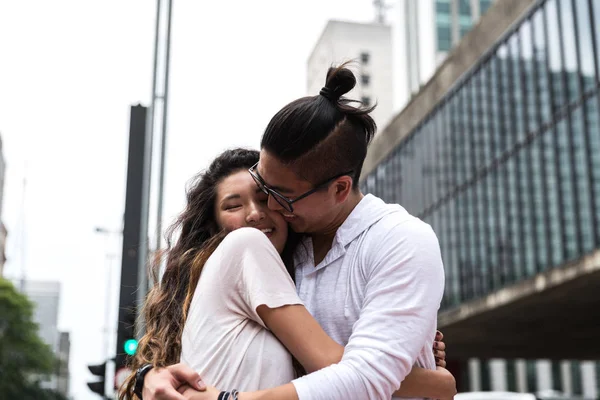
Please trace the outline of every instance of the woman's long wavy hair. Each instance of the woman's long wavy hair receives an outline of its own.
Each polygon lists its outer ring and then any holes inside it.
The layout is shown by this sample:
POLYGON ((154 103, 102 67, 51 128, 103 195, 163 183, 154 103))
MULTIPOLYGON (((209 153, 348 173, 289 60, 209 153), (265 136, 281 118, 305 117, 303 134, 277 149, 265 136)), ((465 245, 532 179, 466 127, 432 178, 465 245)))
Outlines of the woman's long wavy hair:
MULTIPOLYGON (((158 282, 161 260, 166 257, 166 267, 159 285, 155 284, 148 294, 141 312, 145 326, 145 334, 140 340, 136 354, 129 362, 129 367, 133 371, 121 388, 119 400, 134 399, 135 370, 148 363, 158 367, 164 367, 179 362, 181 351, 181 340, 183 329, 192 298, 205 263, 226 235, 218 226, 214 211, 218 184, 227 177, 239 171, 248 169, 258 162, 259 152, 254 150, 240 149, 226 150, 214 160, 206 171, 196 176, 187 189, 187 204, 184 210, 166 232, 167 248, 156 257, 150 266, 150 274, 154 282, 158 282), (180 233, 173 246, 173 239, 176 233, 180 233)), ((294 279, 292 252, 301 238, 290 230, 290 234, 282 255, 286 267, 294 279)))

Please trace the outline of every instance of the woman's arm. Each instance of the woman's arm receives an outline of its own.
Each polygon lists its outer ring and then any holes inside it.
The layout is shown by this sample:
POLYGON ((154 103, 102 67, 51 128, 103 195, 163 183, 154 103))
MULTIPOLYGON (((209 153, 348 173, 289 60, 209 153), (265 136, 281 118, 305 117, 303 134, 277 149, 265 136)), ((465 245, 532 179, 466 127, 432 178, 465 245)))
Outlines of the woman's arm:
MULTIPOLYGON (((258 314, 265 324, 278 338, 284 345, 299 361, 309 373, 339 362, 341 361, 345 348, 329 337, 303 305, 290 305, 276 308, 272 308, 262 305, 257 308, 258 314)), ((394 394, 399 397, 451 398, 456 392, 454 377, 444 368, 434 371, 416 367, 412 369, 403 382, 400 389, 394 394)), ((286 393, 291 389, 282 387, 278 388, 286 393)), ((261 396, 267 394, 261 392, 261 396)))
POLYGON ((288 305, 276 308, 270 308, 265 305, 261 305, 257 309, 258 314, 265 324, 309 373, 339 362, 342 358, 345 348, 329 337, 303 305, 288 305))
MULTIPOLYGON (((271 309, 265 305, 259 305, 257 309, 257 313, 264 323, 309 372, 312 372, 339 362, 343 357, 344 348, 328 336, 304 306, 298 305, 288 305, 271 309)), ((401 389, 393 394, 399 397, 425 397, 441 399, 449 399, 456 393, 454 378, 449 372, 439 367, 437 372, 420 368, 414 368, 402 383, 401 389)), ((294 385, 290 383, 278 387, 252 392, 239 393, 238 400, 298 400, 298 395, 294 385)), ((210 387, 204 392, 198 392, 184 385, 180 391, 186 399, 195 400, 216 400, 219 393, 218 389, 210 387)), ((235 388, 218 388, 222 390, 231 390, 235 388)))

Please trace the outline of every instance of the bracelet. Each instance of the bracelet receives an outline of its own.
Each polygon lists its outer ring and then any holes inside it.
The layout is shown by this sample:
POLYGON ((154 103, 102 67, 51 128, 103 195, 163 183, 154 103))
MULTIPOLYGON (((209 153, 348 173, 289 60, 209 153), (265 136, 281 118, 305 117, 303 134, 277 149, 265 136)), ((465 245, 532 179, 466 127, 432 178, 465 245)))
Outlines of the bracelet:
POLYGON ((235 389, 234 388, 231 392, 225 391, 221 391, 218 396, 218 399, 216 400, 238 400, 238 396, 239 392, 235 389))
POLYGON ((153 368, 153 364, 146 364, 137 370, 135 380, 133 393, 141 400, 142 400, 142 394, 145 375, 153 368))

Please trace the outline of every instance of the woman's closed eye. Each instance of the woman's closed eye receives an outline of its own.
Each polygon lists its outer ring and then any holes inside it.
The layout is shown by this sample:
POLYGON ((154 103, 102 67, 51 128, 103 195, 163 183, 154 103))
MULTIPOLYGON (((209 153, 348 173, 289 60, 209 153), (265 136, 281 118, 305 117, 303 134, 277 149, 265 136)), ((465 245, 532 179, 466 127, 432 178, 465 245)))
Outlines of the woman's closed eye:
POLYGON ((239 204, 234 204, 230 205, 226 205, 224 209, 227 211, 231 211, 239 208, 242 206, 239 204))

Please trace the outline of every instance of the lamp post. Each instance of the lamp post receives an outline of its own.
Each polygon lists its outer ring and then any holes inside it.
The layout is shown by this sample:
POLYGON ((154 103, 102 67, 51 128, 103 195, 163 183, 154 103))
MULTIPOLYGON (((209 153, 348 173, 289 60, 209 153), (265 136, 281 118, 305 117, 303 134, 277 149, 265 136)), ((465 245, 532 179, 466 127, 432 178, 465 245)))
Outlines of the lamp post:
MULTIPOLYGON (((119 237, 122 235, 122 231, 116 230, 112 230, 102 227, 95 227, 94 229, 95 233, 100 234, 104 236, 104 246, 106 267, 105 290, 104 325, 102 330, 103 334, 103 343, 106 366, 108 368, 106 376, 110 377, 114 375, 114 365, 110 351, 111 346, 110 339, 110 335, 115 333, 114 329, 111 329, 110 323, 111 309, 112 304, 111 299, 112 278, 113 262, 118 255, 113 252, 109 252, 109 237, 119 237)), ((106 379, 105 386, 107 396, 112 394, 113 390, 112 379, 106 379)))

